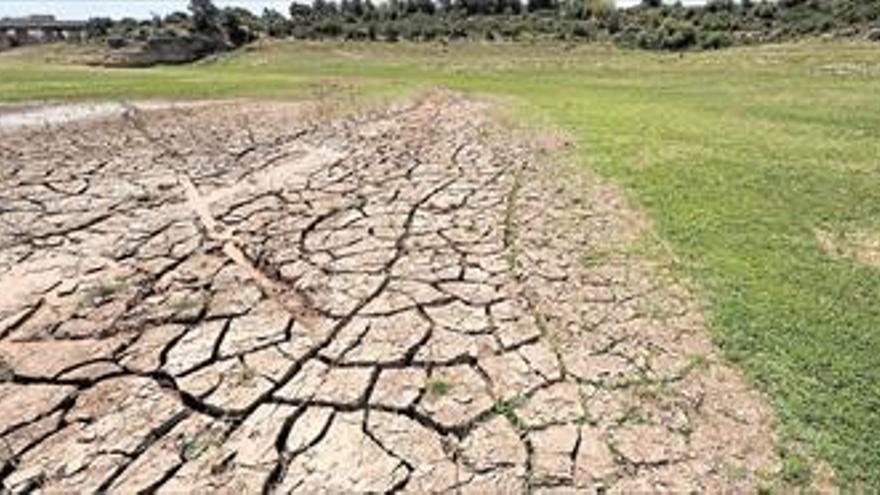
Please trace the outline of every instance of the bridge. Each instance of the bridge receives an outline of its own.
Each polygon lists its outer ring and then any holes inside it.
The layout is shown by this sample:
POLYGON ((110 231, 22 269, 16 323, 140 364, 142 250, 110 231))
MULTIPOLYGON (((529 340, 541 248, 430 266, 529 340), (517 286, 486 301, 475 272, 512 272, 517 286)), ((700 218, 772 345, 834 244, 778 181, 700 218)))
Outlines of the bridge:
POLYGON ((51 16, 32 16, 25 18, 6 18, 0 19, 0 49, 5 45, 12 46, 18 46, 35 43, 42 43, 63 40, 80 40, 84 37, 88 22, 84 21, 72 21, 58 20, 51 16))

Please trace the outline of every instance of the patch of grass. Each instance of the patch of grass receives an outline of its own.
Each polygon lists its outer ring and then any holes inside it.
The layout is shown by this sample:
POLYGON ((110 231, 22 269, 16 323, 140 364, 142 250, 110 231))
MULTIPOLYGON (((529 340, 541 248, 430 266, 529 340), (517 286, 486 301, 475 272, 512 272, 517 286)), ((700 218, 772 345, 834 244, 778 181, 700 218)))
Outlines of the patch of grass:
POLYGON ((99 282, 85 291, 82 300, 82 304, 88 306, 97 306, 112 298, 116 294, 124 290, 127 286, 126 282, 121 280, 108 280, 99 282))
POLYGON ((182 448, 182 458, 188 461, 197 459, 209 446, 205 443, 201 442, 197 439, 193 439, 185 442, 182 448))
POLYGON ((527 428, 516 414, 516 409, 524 403, 525 397, 519 396, 506 400, 499 400, 495 402, 484 419, 488 419, 493 417, 500 416, 504 417, 513 427, 520 431, 525 431, 527 428))
POLYGON ((203 298, 200 296, 196 296, 187 294, 187 295, 175 300, 173 304, 174 310, 177 312, 185 312, 194 310, 201 307, 203 303, 203 298))
POLYGON ((450 382, 441 378, 431 378, 426 384, 426 390, 430 397, 439 398, 445 396, 449 393, 453 386, 450 382))
POLYGON ((782 478, 785 482, 795 486, 808 486, 812 478, 812 470, 809 461, 802 456, 791 453, 783 454, 782 461, 782 478))
POLYGON ((724 464, 726 473, 728 478, 735 480, 742 480, 747 477, 749 472, 747 467, 738 463, 730 462, 724 464))
POLYGON ((8 363, 0 355, 0 384, 11 381, 14 376, 14 371, 11 365, 8 363))
POLYGON ((237 366, 230 371, 230 378, 231 382, 234 386, 253 387, 257 385, 256 380, 259 375, 256 369, 249 366, 242 360, 240 360, 237 366))
POLYGON ((587 267, 591 267, 600 266, 609 262, 613 257, 613 253, 607 249, 592 249, 588 248, 583 251, 579 258, 581 264, 587 267))
MULTIPOLYGON (((209 98, 242 97, 281 98, 305 96, 316 85, 331 83, 356 87, 359 95, 391 95, 437 85, 499 98, 522 120, 552 121, 576 141, 575 159, 623 187, 632 204, 645 210, 654 228, 676 257, 676 268, 691 281, 708 304, 711 329, 725 355, 739 364, 774 403, 785 443, 805 446, 810 456, 829 461, 839 483, 856 488, 880 486, 880 281, 880 270, 823 252, 815 235, 817 229, 837 230, 853 224, 876 230, 880 213, 880 45, 824 42, 743 48, 681 56, 621 50, 595 45, 563 50, 553 44, 409 44, 275 43, 210 64, 142 70, 109 70, 43 63, 38 51, 0 54, 0 101, 70 98, 209 98), (859 66, 859 71, 828 71, 828 67, 859 66), (355 57, 338 55, 341 47, 355 57)), ((792 481, 804 477, 798 462, 787 461, 792 481)))
POLYGON ((180 446, 181 452, 181 457, 187 461, 191 461, 200 457, 208 451, 216 448, 220 446, 222 439, 222 435, 217 430, 210 429, 200 431, 195 435, 183 439, 180 446))
POLYGON ((622 416, 617 420, 617 424, 621 425, 628 424, 649 424, 651 420, 650 416, 643 410, 637 406, 633 405, 627 408, 622 416))
POLYGON ((152 200, 153 198, 152 194, 146 189, 140 189, 136 191, 129 194, 128 197, 131 201, 139 203, 146 203, 152 200))
POLYGON ((182 322, 187 322, 197 320, 204 308, 206 303, 206 299, 204 295, 198 294, 184 294, 173 299, 171 304, 174 315, 174 320, 182 322))

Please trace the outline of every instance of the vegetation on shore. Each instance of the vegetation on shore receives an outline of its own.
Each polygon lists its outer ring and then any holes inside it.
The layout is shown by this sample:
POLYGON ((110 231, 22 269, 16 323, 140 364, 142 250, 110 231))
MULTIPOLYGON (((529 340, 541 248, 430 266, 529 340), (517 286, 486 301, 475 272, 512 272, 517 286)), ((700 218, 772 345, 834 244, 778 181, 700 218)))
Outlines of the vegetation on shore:
POLYGON ((216 50, 238 47, 261 37, 325 40, 330 39, 385 41, 486 40, 490 41, 565 40, 572 42, 612 42, 621 46, 668 50, 713 49, 745 44, 774 43, 819 36, 880 39, 880 0, 710 0, 703 6, 684 6, 680 3, 665 4, 659 0, 644 0, 638 7, 617 9, 613 0, 393 0, 377 3, 367 0, 315 0, 310 4, 293 2, 285 15, 269 8, 260 16, 240 8, 219 9, 209 0, 191 0, 189 14, 181 12, 147 21, 92 19, 90 35, 95 38, 108 38, 111 44, 123 45, 130 41, 149 42, 153 37, 198 36, 214 41, 216 50))

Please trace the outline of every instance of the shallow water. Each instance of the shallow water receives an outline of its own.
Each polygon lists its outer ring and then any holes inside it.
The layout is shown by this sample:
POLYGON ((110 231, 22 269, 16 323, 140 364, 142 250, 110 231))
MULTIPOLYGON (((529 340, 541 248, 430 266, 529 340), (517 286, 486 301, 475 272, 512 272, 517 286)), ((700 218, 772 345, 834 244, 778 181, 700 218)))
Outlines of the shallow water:
POLYGON ((127 107, 125 103, 113 102, 103 102, 101 103, 85 103, 45 106, 39 107, 6 107, 0 111, 0 130, 11 130, 30 127, 39 127, 76 121, 122 115, 127 107))
POLYGON ((134 109, 144 111, 172 108, 188 108, 219 103, 219 101, 185 102, 167 102, 161 101, 135 102, 115 101, 113 102, 94 102, 40 105, 0 105, 0 131, 12 131, 25 128, 35 128, 56 125, 60 125, 73 122, 120 117, 128 110, 134 109))

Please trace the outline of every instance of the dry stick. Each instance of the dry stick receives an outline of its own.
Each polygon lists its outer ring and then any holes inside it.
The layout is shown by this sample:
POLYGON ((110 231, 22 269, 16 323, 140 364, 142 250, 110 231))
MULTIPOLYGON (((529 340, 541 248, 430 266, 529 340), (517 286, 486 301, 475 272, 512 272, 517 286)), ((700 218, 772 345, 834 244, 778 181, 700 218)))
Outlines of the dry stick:
POLYGON ((316 312, 310 306, 305 298, 270 278, 256 267, 244 253, 228 230, 219 225, 210 213, 208 205, 190 179, 184 175, 178 175, 178 181, 184 190, 189 204, 204 226, 209 238, 223 243, 223 253, 238 266, 245 270, 248 275, 260 288, 265 295, 276 302, 291 314, 298 322, 307 328, 313 328, 318 325, 316 312))
MULTIPOLYGON (((260 288, 264 295, 277 303, 294 317, 296 321, 310 331, 318 327, 317 313, 304 296, 297 293, 295 289, 286 287, 270 278, 256 267, 246 256, 227 229, 218 224, 210 213, 209 202, 204 199, 189 177, 180 172, 176 178, 184 191, 191 208, 201 221, 209 238, 223 243, 223 251, 230 260, 243 269, 260 288)), ((164 144, 149 133, 141 117, 141 109, 127 102, 122 102, 125 109, 123 116, 137 130, 149 140, 175 156, 179 156, 177 152, 164 144)))

